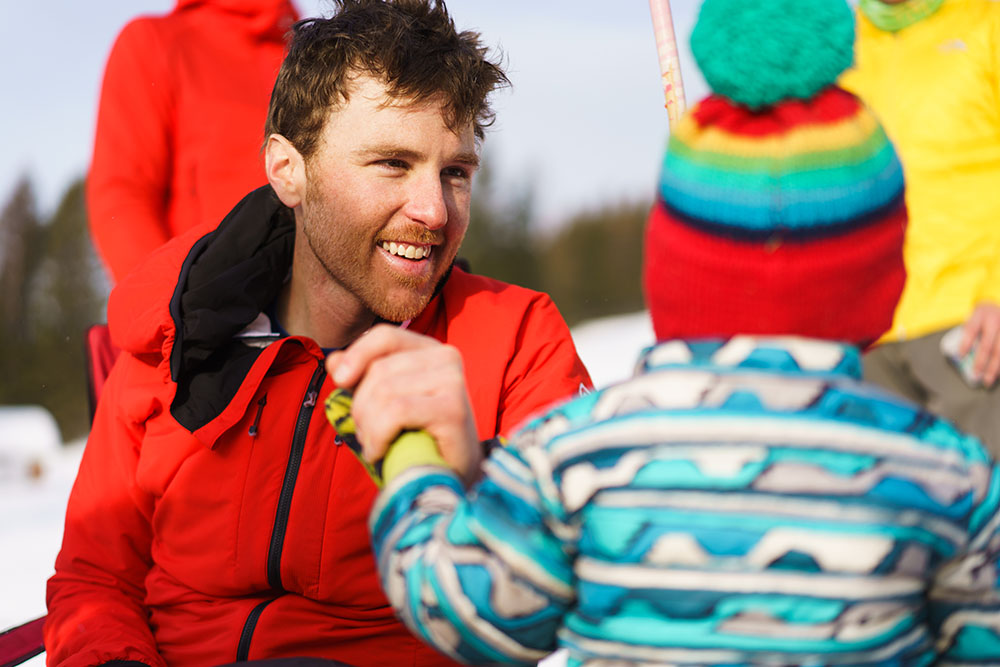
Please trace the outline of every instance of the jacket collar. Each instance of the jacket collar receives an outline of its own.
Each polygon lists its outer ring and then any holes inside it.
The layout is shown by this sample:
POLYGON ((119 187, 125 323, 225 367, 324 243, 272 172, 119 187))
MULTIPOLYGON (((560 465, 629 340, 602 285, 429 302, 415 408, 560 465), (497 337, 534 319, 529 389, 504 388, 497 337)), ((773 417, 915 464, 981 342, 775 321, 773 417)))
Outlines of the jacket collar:
POLYGON ((248 344, 239 337, 277 297, 292 262, 295 231, 293 212, 279 202, 269 185, 249 193, 227 216, 215 230, 199 239, 191 248, 184 261, 168 308, 175 333, 169 356, 170 377, 176 384, 176 391, 170 413, 189 430, 196 431, 212 421, 231 405, 263 347, 248 344))
POLYGON ((695 367, 722 370, 743 369, 823 375, 835 375, 861 380, 860 350, 852 345, 816 339, 796 337, 767 337, 746 335, 726 339, 674 340, 664 341, 644 351, 637 365, 637 373, 673 367, 695 367))
POLYGON ((269 185, 249 193, 223 220, 217 228, 194 244, 183 263, 170 305, 170 314, 176 329, 176 335, 170 358, 171 378, 176 381, 192 372, 221 347, 250 325, 277 297, 292 261, 295 225, 292 212, 279 201, 269 185))

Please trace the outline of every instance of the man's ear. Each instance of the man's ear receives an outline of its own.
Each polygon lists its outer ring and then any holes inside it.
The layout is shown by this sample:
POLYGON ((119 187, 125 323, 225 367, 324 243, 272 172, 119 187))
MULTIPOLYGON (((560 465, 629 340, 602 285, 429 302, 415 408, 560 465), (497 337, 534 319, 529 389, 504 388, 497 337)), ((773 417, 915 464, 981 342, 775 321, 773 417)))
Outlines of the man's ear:
POLYGON ((271 134, 268 138, 265 150, 265 167, 268 180, 281 202, 289 208, 295 208, 304 199, 306 179, 304 158, 288 139, 279 134, 271 134))

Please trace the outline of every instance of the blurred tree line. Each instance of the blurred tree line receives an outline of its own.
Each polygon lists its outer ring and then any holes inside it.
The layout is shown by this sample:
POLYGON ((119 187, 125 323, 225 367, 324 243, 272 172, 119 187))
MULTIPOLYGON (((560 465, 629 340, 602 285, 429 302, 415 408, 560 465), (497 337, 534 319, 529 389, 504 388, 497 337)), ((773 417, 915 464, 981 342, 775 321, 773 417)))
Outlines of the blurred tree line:
POLYGON ((65 441, 86 434, 89 419, 84 359, 84 334, 87 326, 102 320, 107 289, 88 235, 82 180, 76 181, 67 189, 54 213, 44 219, 39 213, 30 179, 23 177, 0 212, 0 341, 0 404, 41 404, 55 416, 65 441))
MULTIPOLYGON (((31 182, 26 176, 17 185, 0 211, 0 323, 3 343, 0 348, 0 404, 41 404, 54 413, 66 441, 85 435, 89 424, 84 354, 84 332, 89 325, 104 321, 108 286, 88 236, 82 179, 71 184, 52 216, 40 216, 31 182)), ((549 293, 571 326, 587 319, 642 310, 643 306, 640 284, 642 232, 650 201, 622 202, 575 214, 551 233, 541 234, 536 228, 533 210, 533 190, 529 185, 501 191, 487 163, 477 179, 468 234, 460 254, 475 272, 549 293)))
POLYGON ((588 319, 638 311, 644 308, 641 289, 642 242, 645 222, 652 201, 623 201, 576 213, 547 235, 537 230, 532 208, 533 192, 528 184, 502 193, 487 162, 476 179, 469 229, 460 253, 469 263, 473 272, 546 292, 552 297, 570 326, 588 319))

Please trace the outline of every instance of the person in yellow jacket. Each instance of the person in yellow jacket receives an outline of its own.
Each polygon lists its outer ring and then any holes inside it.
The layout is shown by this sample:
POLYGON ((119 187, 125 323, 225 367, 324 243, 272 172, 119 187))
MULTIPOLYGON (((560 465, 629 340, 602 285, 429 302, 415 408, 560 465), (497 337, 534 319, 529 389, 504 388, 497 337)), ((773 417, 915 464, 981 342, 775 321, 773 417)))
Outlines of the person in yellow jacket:
POLYGON ((854 67, 843 75, 840 84, 863 99, 876 113, 896 147, 904 168, 909 218, 905 249, 907 280, 891 329, 865 358, 865 377, 904 394, 981 437, 994 454, 1000 453, 1000 393, 996 382, 1000 372, 1000 0, 859 0, 854 67), (957 326, 961 332, 946 337, 957 326))

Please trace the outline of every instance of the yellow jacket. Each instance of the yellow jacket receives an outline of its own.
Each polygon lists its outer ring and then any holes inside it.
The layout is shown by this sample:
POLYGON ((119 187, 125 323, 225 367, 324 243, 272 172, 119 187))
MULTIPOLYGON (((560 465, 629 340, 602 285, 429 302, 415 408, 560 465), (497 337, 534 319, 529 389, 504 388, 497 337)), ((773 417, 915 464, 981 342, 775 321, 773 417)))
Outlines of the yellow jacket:
POLYGON ((909 223, 904 254, 908 275, 892 328, 883 341, 918 337, 963 322, 977 303, 986 299, 1000 304, 1000 0, 948 0, 935 14, 896 33, 883 32, 872 25, 859 11, 855 67, 845 73, 839 83, 862 98, 881 120, 901 158, 906 179, 909 223))

